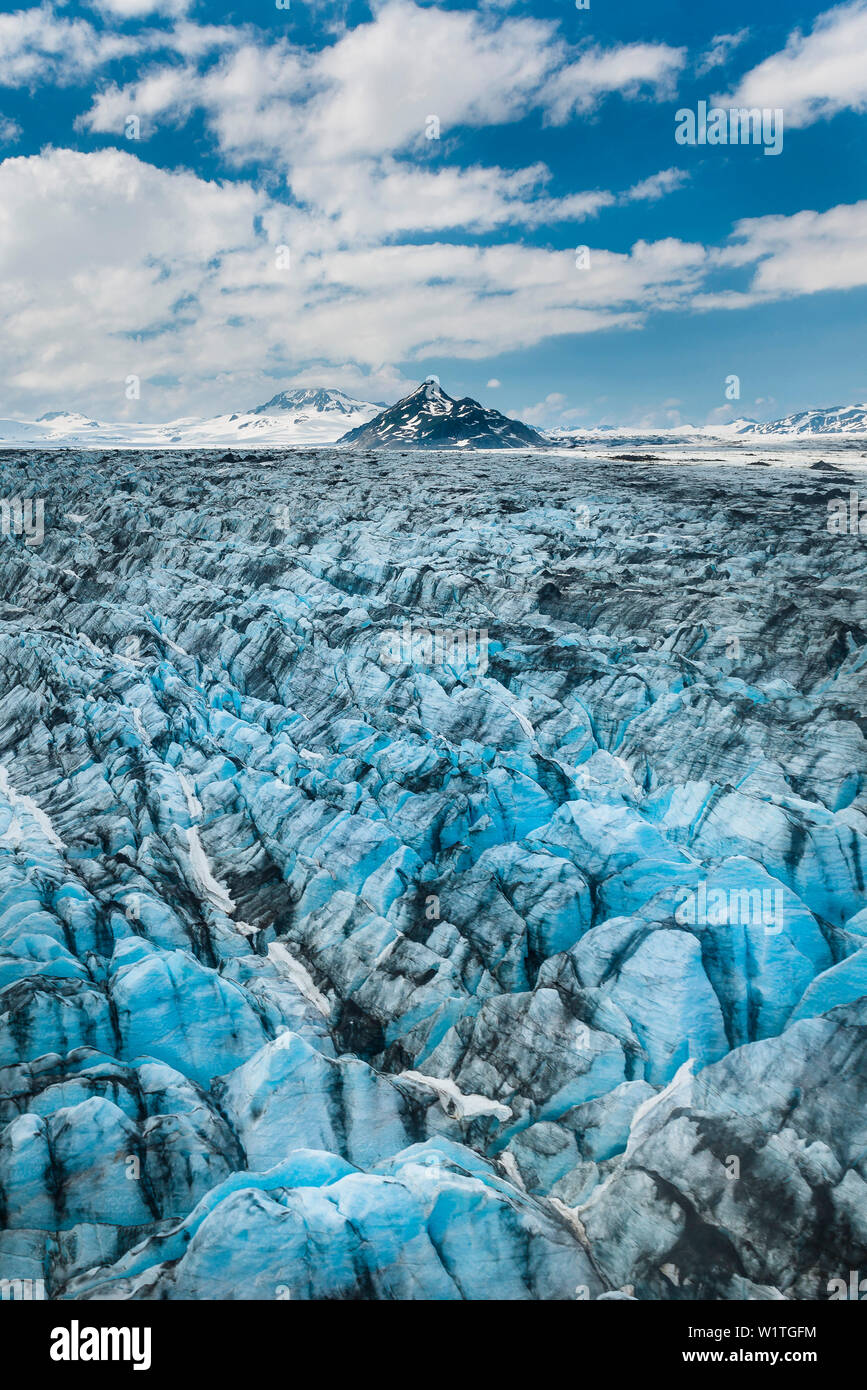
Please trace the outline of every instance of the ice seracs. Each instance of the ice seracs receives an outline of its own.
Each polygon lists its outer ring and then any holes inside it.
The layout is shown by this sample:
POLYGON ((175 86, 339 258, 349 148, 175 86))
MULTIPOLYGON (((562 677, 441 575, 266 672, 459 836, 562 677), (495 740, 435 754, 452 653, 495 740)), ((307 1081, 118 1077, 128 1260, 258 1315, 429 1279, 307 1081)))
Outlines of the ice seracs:
MULTIPOLYGON (((828 499, 862 488, 855 467, 829 476, 791 462, 786 469, 697 465, 691 445, 672 465, 525 448, 490 454, 339 447, 224 462, 202 452, 14 451, 0 455, 0 495, 45 490, 43 542, 0 538, 0 972, 0 1281, 44 1280, 48 1298, 823 1299, 867 1266, 867 746, 863 714, 867 621, 859 537, 828 530, 828 499), (458 637, 485 631, 485 663, 453 660, 458 637), (432 642, 390 644, 406 625, 432 642)), ((432 391, 428 418, 447 419, 459 402, 432 391)))

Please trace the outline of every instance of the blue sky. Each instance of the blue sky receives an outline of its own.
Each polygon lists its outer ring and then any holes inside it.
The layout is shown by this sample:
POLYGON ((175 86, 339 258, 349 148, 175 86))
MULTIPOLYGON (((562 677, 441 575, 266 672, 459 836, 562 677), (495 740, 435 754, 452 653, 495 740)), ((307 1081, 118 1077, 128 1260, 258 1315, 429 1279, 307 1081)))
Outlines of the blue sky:
POLYGON ((0 415, 30 416, 62 407, 106 419, 154 420, 245 409, 292 383, 335 385, 366 399, 392 399, 432 371, 453 395, 469 394, 543 425, 700 423, 745 415, 766 420, 806 406, 867 401, 867 191, 865 187, 867 0, 841 5, 731 3, 723 8, 594 0, 583 11, 563 0, 484 4, 314 3, 222 5, 213 0, 95 0, 0 11, 0 415), (676 143, 676 112, 700 103, 783 110, 783 148, 770 156, 761 145, 676 143), (730 376, 739 377, 740 399, 725 396, 730 376))

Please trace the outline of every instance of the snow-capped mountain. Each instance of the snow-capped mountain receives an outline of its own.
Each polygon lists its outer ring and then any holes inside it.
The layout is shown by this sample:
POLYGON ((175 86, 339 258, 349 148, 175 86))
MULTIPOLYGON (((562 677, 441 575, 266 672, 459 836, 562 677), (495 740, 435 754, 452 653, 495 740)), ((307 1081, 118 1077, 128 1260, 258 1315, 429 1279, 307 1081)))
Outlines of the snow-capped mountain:
POLYGON ((560 446, 597 440, 613 444, 641 441, 645 443, 712 439, 729 440, 733 438, 760 436, 769 439, 785 439, 794 437, 833 436, 867 437, 867 404, 803 410, 773 421, 762 423, 743 417, 724 424, 700 425, 683 424, 669 427, 654 427, 602 425, 577 428, 556 427, 545 431, 546 439, 553 444, 560 446))
POLYGON ((247 411, 208 418, 186 417, 163 423, 102 422, 77 412, 49 411, 33 421, 0 418, 0 447, 145 448, 205 448, 286 447, 340 443, 368 447, 447 448, 566 447, 598 441, 607 445, 763 438, 767 440, 816 437, 867 438, 867 404, 805 410, 766 424, 743 418, 721 425, 659 427, 654 428, 602 426, 540 431, 467 398, 455 400, 432 378, 390 407, 358 400, 335 388, 290 388, 247 411))
POLYGON ((867 404, 810 409, 798 412, 772 422, 762 424, 740 421, 732 427, 737 433, 784 437, 798 435, 834 435, 839 434, 867 436, 867 404))
MULTIPOLYGON (((35 421, 23 421, 12 419, 0 419, 0 444, 26 447, 34 445, 53 445, 69 443, 90 446, 101 443, 100 432, 113 428, 75 412, 54 411, 44 414, 35 421)), ((120 425, 121 429, 130 427, 120 425)))
POLYGON ((430 378, 394 405, 385 409, 369 422, 344 434, 339 443, 380 448, 404 447, 419 448, 499 448, 544 446, 546 441, 543 435, 521 422, 510 418, 467 397, 456 400, 448 395, 434 378, 430 378))
POLYGON ((385 406, 383 402, 372 403, 353 398, 336 388, 298 388, 280 392, 265 403, 254 408, 251 413, 259 415, 275 415, 289 412, 322 415, 337 415, 342 417, 363 416, 370 419, 385 406))
POLYGON ((149 448, 270 447, 333 443, 349 427, 364 424, 379 412, 381 404, 356 400, 335 389, 302 389, 284 391, 265 404, 244 412, 202 419, 190 416, 165 423, 100 422, 77 413, 57 411, 46 413, 36 421, 0 420, 0 445, 26 447, 142 447, 149 448))
POLYGON ((36 423, 47 427, 53 430, 62 429, 86 429, 99 428, 99 422, 77 412, 53 411, 46 413, 39 417, 36 423))

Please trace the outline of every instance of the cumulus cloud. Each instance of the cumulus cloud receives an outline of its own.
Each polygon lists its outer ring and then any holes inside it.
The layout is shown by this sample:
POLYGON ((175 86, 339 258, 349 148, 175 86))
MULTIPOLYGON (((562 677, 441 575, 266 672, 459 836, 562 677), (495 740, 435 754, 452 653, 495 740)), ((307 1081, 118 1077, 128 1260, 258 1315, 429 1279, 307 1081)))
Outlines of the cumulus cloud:
POLYGON ((231 363, 235 390, 276 374, 295 375, 314 363, 353 363, 360 395, 368 373, 387 374, 391 363, 447 354, 477 359, 528 346, 557 335, 640 327, 649 313, 747 303, 867 283, 867 202, 828 210, 740 221, 726 247, 709 249, 673 238, 636 242, 627 254, 592 248, 590 271, 576 269, 572 252, 519 244, 465 245, 439 240, 424 244, 336 246, 323 240, 321 221, 302 207, 279 202, 244 181, 221 183, 153 167, 123 149, 88 153, 54 149, 0 164, 0 371, 15 409, 73 404, 116 416, 125 376, 135 373, 144 381, 141 409, 150 418, 164 418, 177 404, 170 386, 147 385, 182 377, 189 401, 204 409, 238 408, 251 401, 224 398, 226 363, 231 363), (750 272, 749 289, 714 296, 709 287, 718 270, 750 272))
POLYGON ((44 6, 0 15, 0 85, 15 88, 51 83, 70 84, 80 81, 113 60, 143 51, 149 45, 146 37, 116 34, 108 30, 98 30, 85 19, 60 17, 51 6, 44 6))
POLYGON ((553 392, 545 396, 544 400, 536 404, 524 407, 520 412, 520 418, 529 424, 540 425, 552 424, 559 419, 567 402, 566 396, 558 392, 553 392))
POLYGON ((830 10, 818 17, 808 35, 795 29, 783 50, 769 57, 744 76, 730 97, 714 98, 715 104, 726 106, 783 108, 786 125, 800 128, 848 108, 861 112, 867 110, 867 0, 855 0, 830 10))
MULTIPOLYGON (((551 23, 492 11, 443 11, 402 0, 386 0, 372 18, 317 52, 292 46, 283 35, 265 44, 253 30, 175 20, 173 27, 111 33, 46 8, 0 17, 0 67, 17 85, 78 79, 116 57, 174 46, 173 62, 157 61, 130 87, 107 82, 82 122, 91 131, 120 134, 129 115, 139 114, 145 127, 202 113, 223 158, 241 176, 224 183, 146 164, 146 145, 85 152, 57 149, 0 163, 0 366, 9 410, 73 406, 111 419, 132 408, 145 419, 241 408, 273 393, 273 381, 329 379, 368 399, 394 398, 407 383, 395 364, 444 355, 482 359, 561 335, 641 327, 649 313, 734 306, 865 282, 864 205, 739 222, 726 246, 709 249, 671 236, 615 253, 592 247, 589 269, 578 268, 573 249, 513 243, 507 229, 591 219, 606 208, 659 198, 684 184, 686 171, 664 168, 621 192, 594 189, 554 195, 549 169, 540 162, 517 168, 449 163, 450 129, 511 121, 534 109, 553 122, 592 108, 616 89, 631 99, 661 94, 682 68, 684 52, 654 43, 570 51, 551 23), (142 402, 128 406, 122 388, 130 373, 142 378, 142 402), (717 272, 744 276, 746 288, 715 290, 717 272), (393 73, 412 66, 413 86, 393 82, 393 73), (256 184, 246 180, 246 161, 266 171, 256 184), (432 115, 441 140, 426 139, 432 115)), ((99 0, 115 19, 147 17, 134 0, 99 0)), ((179 14, 188 6, 148 6, 147 14, 179 14)), ((566 403, 548 400, 529 410, 563 411, 566 403)))
POLYGON ((253 221, 263 210, 263 198, 244 184, 210 184, 190 174, 160 171, 121 151, 107 150, 92 155, 57 149, 35 157, 7 159, 0 167, 0 292, 4 341, 0 350, 7 397, 16 392, 47 400, 87 391, 105 405, 123 397, 119 385, 128 373, 169 371, 182 365, 179 353, 190 350, 195 336, 195 373, 221 372, 217 349, 195 330, 206 325, 208 298, 227 282, 239 288, 249 281, 253 221), (147 338, 147 348, 135 339, 142 334, 147 338))
POLYGON ((292 174, 292 193, 309 207, 319 209, 331 222, 332 230, 343 242, 374 238, 388 238, 411 231, 434 233, 460 227, 471 233, 519 223, 528 226, 590 216, 616 201, 610 193, 596 190, 553 199, 544 194, 551 171, 542 163, 514 171, 488 166, 430 168, 390 159, 356 161, 341 170, 340 180, 324 179, 320 167, 300 166, 292 174))
POLYGON ((617 93, 628 99, 651 95, 657 99, 670 94, 676 77, 686 61, 686 49, 663 44, 633 43, 606 49, 597 46, 587 49, 576 61, 567 63, 552 75, 545 89, 545 102, 549 117, 555 123, 564 123, 577 112, 585 112, 594 108, 604 96, 617 93))
MULTIPOLYGON (((0 164, 0 368, 8 392, 25 412, 28 404, 88 402, 89 409, 115 415, 124 377, 134 373, 146 381, 182 377, 191 398, 218 410, 227 361, 238 382, 267 370, 295 373, 311 362, 345 362, 347 355, 364 371, 381 371, 384 364, 442 353, 479 358, 539 342, 548 336, 639 324, 644 313, 682 300, 700 285, 706 255, 703 248, 671 240, 636 244, 629 253, 594 252, 592 275, 575 270, 572 252, 510 244, 474 246, 444 242, 338 247, 323 241, 321 222, 303 208, 275 201, 243 181, 220 183, 155 168, 123 149, 88 153, 56 149, 0 164)), ((173 404, 170 387, 143 390, 142 412, 161 418, 173 404)))
MULTIPOLYGON (((618 202, 618 195, 607 190, 587 190, 554 198, 545 193, 550 172, 542 162, 517 170, 481 166, 461 167, 432 161, 441 146, 426 135, 432 117, 440 140, 457 124, 489 124, 509 120, 551 100, 547 77, 563 51, 553 43, 549 24, 513 19, 495 28, 479 14, 419 8, 405 0, 390 0, 369 24, 350 31, 329 48, 310 55, 280 39, 266 46, 249 41, 226 51, 217 62, 200 71, 194 63, 154 67, 133 84, 106 86, 77 124, 91 131, 119 134, 131 113, 141 117, 145 136, 159 123, 183 123, 196 110, 203 111, 224 158, 238 167, 255 162, 284 174, 294 199, 324 215, 329 241, 389 239, 411 232, 482 231, 519 224, 530 227, 591 217, 618 202), (412 99, 388 75, 413 65, 412 99)), ((658 198, 687 178, 685 172, 666 170, 640 184, 624 198, 658 198)))
POLYGON ((369 22, 343 31, 335 42, 312 54, 281 38, 264 44, 249 36, 215 66, 202 71, 191 63, 182 70, 182 83, 165 83, 161 102, 157 102, 159 74, 146 74, 139 83, 105 88, 81 122, 95 132, 116 133, 127 112, 146 100, 149 114, 183 122, 194 107, 203 110, 224 156, 240 162, 268 157, 283 167, 343 163, 411 151, 430 151, 429 118, 435 118, 440 140, 457 126, 491 126, 518 119, 537 108, 558 124, 577 111, 589 111, 615 91, 628 98, 665 92, 685 60, 685 51, 662 44, 631 44, 589 48, 575 56, 551 22, 484 12, 418 6, 410 0, 386 0, 369 22), (395 81, 395 73, 412 71, 412 86, 395 81))
POLYGON ((0 145, 10 145, 17 142, 21 138, 22 130, 20 124, 11 118, 5 117, 0 113, 0 145))
MULTIPOLYGON (((179 18, 171 31, 138 29, 134 39, 121 34, 94 36, 90 25, 73 32, 45 6, 15 32, 21 75, 46 71, 49 50, 61 81, 83 75, 75 51, 91 45, 90 66, 130 52, 131 43, 154 59, 133 83, 105 80, 75 124, 77 129, 121 138, 134 115, 144 142, 163 125, 181 125, 200 112, 225 163, 235 169, 260 169, 273 187, 288 187, 292 199, 320 215, 324 238, 333 245, 398 239, 409 234, 439 235, 459 227, 472 234, 520 224, 529 228, 592 217, 619 201, 660 196, 685 176, 664 170, 625 195, 595 188, 552 197, 547 191, 551 172, 541 163, 518 169, 451 164, 446 153, 451 131, 514 121, 535 109, 560 122, 574 105, 586 112, 616 90, 629 97, 659 92, 682 62, 682 52, 658 43, 569 49, 554 23, 483 10, 443 10, 405 0, 385 0, 367 22, 345 30, 318 52, 294 45, 286 35, 264 37, 251 27, 201 26, 179 18), (394 81, 395 73, 412 71, 412 84, 394 81), (71 44, 68 71, 62 69, 64 47, 71 44), (171 49, 171 61, 157 51, 171 49)), ((96 7, 117 19, 158 12, 177 16, 191 8, 185 0, 93 0, 96 7)))
POLYGON ((805 211, 789 216, 771 216, 742 220, 736 224, 733 234, 734 246, 721 254, 722 262, 732 264, 756 264, 750 292, 757 296, 778 297, 815 293, 819 291, 849 289, 867 283, 867 204, 867 200, 855 204, 838 206, 825 212, 805 211))
POLYGON ((411 232, 437 233, 459 228, 471 233, 518 225, 530 228, 596 217, 603 209, 640 199, 655 200, 683 184, 689 176, 685 171, 670 169, 654 175, 621 194, 598 189, 553 197, 547 193, 551 172, 543 162, 512 171, 495 166, 445 166, 439 169, 390 158, 359 160, 341 168, 340 179, 324 178, 321 166, 298 165, 291 173, 292 195, 310 209, 318 209, 328 220, 329 235, 343 243, 375 239, 389 239, 411 232))
MULTIPOLYGON (((140 116, 145 136, 159 123, 183 123, 196 110, 203 111, 224 158, 237 167, 257 162, 285 175, 294 198, 328 218, 328 239, 345 241, 395 237, 410 232, 438 233, 456 227, 479 232, 517 223, 530 227, 591 217, 619 200, 608 190, 588 190, 554 198, 545 194, 550 172, 542 162, 520 170, 434 163, 439 143, 426 137, 430 128, 444 141, 452 126, 490 124, 511 119, 551 100, 548 78, 553 63, 562 59, 562 46, 553 42, 550 24, 512 19, 496 27, 477 13, 421 9, 407 0, 389 0, 370 23, 348 32, 331 47, 310 55, 281 38, 265 46, 249 40, 227 50, 216 62, 200 71, 194 63, 155 66, 133 84, 106 86, 78 122, 80 128, 119 135, 131 113, 140 116), (412 98, 388 74, 413 67, 412 98)), ((668 169, 639 185, 626 198, 659 198, 687 175, 668 169)))
MULTIPOLYGON (((512 17, 500 23, 474 12, 423 8, 404 0, 389 0, 370 21, 345 32, 334 43, 314 53, 294 47, 287 39, 242 42, 215 67, 201 72, 192 65, 184 71, 185 92, 167 92, 160 112, 166 120, 184 120, 194 105, 203 110, 224 156, 240 161, 268 157, 286 167, 300 158, 309 163, 342 162, 399 151, 413 145, 423 149, 428 115, 436 116, 444 136, 455 124, 482 125, 506 121, 522 114, 559 57, 552 24, 512 17), (412 70, 412 87, 395 80, 395 73, 412 70)), ((85 121, 95 131, 116 131, 120 112, 138 99, 139 83, 120 89, 110 87, 98 97, 85 121)))

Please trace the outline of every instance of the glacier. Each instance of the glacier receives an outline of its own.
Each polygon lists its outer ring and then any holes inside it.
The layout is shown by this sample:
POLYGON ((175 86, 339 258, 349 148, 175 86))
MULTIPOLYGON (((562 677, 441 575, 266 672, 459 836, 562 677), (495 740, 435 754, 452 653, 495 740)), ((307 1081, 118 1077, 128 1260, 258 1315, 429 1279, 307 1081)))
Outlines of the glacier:
POLYGON ((798 453, 757 466, 680 449, 656 461, 540 449, 474 453, 266 448, 254 454, 32 449, 0 452, 0 494, 44 499, 44 541, 0 535, 0 1280, 42 1280, 51 1299, 813 1299, 867 1264, 867 613, 863 535, 829 530, 829 505, 867 487, 864 455, 848 448, 816 471, 798 453))

